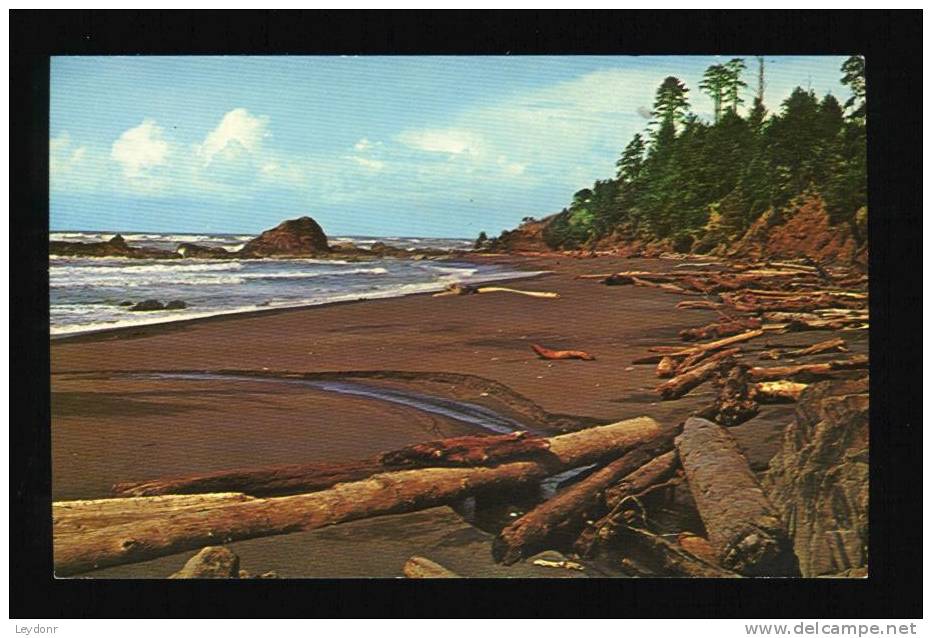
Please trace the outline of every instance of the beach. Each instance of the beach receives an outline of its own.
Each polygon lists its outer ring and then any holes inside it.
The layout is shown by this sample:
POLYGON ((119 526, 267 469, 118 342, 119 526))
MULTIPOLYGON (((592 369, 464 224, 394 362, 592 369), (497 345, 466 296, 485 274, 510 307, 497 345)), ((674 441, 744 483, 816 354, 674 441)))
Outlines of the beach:
MULTIPOLYGON (((717 320, 714 310, 676 310, 682 297, 657 288, 603 286, 575 275, 632 270, 665 271, 680 263, 672 260, 475 255, 473 259, 544 274, 504 283, 515 289, 558 292, 560 299, 541 299, 508 293, 439 297, 423 294, 135 327, 56 340, 51 343, 53 500, 107 497, 113 483, 220 470, 355 459, 418 442, 487 431, 446 412, 329 389, 304 382, 345 381, 404 394, 446 398, 457 404, 479 405, 530 431, 550 433, 646 415, 672 427, 714 396, 714 389, 706 385, 673 402, 657 399, 655 365, 632 365, 651 345, 680 343, 678 331, 717 320), (582 349, 596 360, 545 361, 529 348, 533 342, 555 349, 582 349), (301 373, 301 382, 281 377, 301 373)), ((508 567, 495 565, 488 552, 491 535, 444 507, 411 514, 383 517, 313 531, 232 543, 245 568, 256 572, 274 570, 282 577, 400 576, 405 558, 422 553, 470 576, 559 576, 576 574, 525 564, 508 567)), ((793 405, 766 406, 759 416, 731 430, 757 473, 766 469, 793 414, 793 405)), ((99 571, 93 577, 164 577, 177 570, 193 552, 99 571)), ((748 345, 751 353, 773 344, 812 344, 813 334, 797 333, 759 338, 748 345)), ((852 353, 867 353, 867 330, 845 335, 852 353)))

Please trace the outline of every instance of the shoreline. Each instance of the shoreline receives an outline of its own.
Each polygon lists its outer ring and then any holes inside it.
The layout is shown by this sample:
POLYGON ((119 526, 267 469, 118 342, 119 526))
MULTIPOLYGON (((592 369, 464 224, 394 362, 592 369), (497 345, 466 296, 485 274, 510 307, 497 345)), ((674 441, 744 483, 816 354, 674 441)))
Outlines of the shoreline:
MULTIPOLYGON (((376 293, 372 296, 281 306, 256 307, 251 309, 235 309, 175 318, 162 318, 151 321, 118 326, 94 328, 79 331, 48 334, 51 342, 84 342, 100 340, 110 337, 119 338, 129 333, 145 330, 147 335, 155 334, 154 329, 172 330, 175 325, 179 327, 213 321, 260 315, 272 316, 281 313, 340 305, 361 303, 389 299, 399 299, 433 294, 444 290, 447 284, 438 283, 436 287, 427 290, 397 294, 380 294, 376 293)), ((495 283, 531 280, 549 274, 550 271, 529 269, 526 274, 497 278, 482 279, 467 282, 471 285, 481 286, 495 283)), ((514 266, 519 269, 524 265, 519 257, 494 262, 482 261, 460 255, 450 258, 463 263, 478 265, 491 263, 514 266)))

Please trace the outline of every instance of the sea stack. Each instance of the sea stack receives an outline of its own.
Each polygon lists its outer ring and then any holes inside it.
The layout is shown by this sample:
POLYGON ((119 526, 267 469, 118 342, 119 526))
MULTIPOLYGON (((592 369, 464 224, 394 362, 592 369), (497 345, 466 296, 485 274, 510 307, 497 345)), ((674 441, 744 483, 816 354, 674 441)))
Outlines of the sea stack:
POLYGON ((247 243, 239 252, 240 257, 309 257, 329 254, 330 250, 325 233, 317 222, 308 216, 304 216, 296 219, 284 221, 274 228, 266 231, 247 243))

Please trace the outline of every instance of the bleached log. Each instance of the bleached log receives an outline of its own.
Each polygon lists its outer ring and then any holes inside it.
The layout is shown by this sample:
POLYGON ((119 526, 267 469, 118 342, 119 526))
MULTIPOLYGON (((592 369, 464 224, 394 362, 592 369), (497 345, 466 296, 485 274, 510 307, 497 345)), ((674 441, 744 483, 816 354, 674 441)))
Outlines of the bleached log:
MULTIPOLYGON (((53 521, 54 563, 57 576, 68 576, 108 566, 142 561, 191 549, 252 538, 295 532, 368 517, 413 511, 451 502, 471 494, 531 484, 566 469, 617 457, 658 434, 662 426, 647 416, 548 438, 549 449, 536 458, 488 467, 450 467, 422 468, 377 474, 365 480, 338 484, 328 489, 312 493, 270 498, 245 497, 238 501, 205 509, 187 508, 167 514, 162 508, 152 516, 114 524, 95 524, 92 517, 84 516, 87 524, 79 529, 53 521)), ((85 501, 83 506, 72 503, 58 504, 73 510, 81 508, 119 510, 118 504, 85 501)), ((144 507, 144 498, 132 507, 135 512, 144 507)), ((111 499, 124 505, 128 499, 111 499)))

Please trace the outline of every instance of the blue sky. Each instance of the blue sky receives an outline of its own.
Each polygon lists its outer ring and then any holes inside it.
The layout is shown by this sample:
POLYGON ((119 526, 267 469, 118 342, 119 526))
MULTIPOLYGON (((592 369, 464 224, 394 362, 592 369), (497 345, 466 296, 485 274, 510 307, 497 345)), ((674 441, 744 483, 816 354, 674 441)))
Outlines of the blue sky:
MULTIPOLYGON (((694 112, 710 119, 712 102, 696 88, 706 67, 733 57, 725 56, 291 57, 60 57, 52 59, 50 119, 50 225, 52 229, 220 232, 254 233, 288 218, 311 214, 331 236, 345 234, 474 237, 481 229, 493 234, 516 225, 524 216, 544 216, 567 205, 574 191, 614 174, 614 161, 634 133, 644 128, 656 87, 669 74, 685 80, 694 112)), ((773 112, 797 84, 845 100, 849 93, 840 83, 842 57, 766 57, 766 105, 773 112)), ((747 55, 748 104, 756 84, 756 59, 747 55)))

